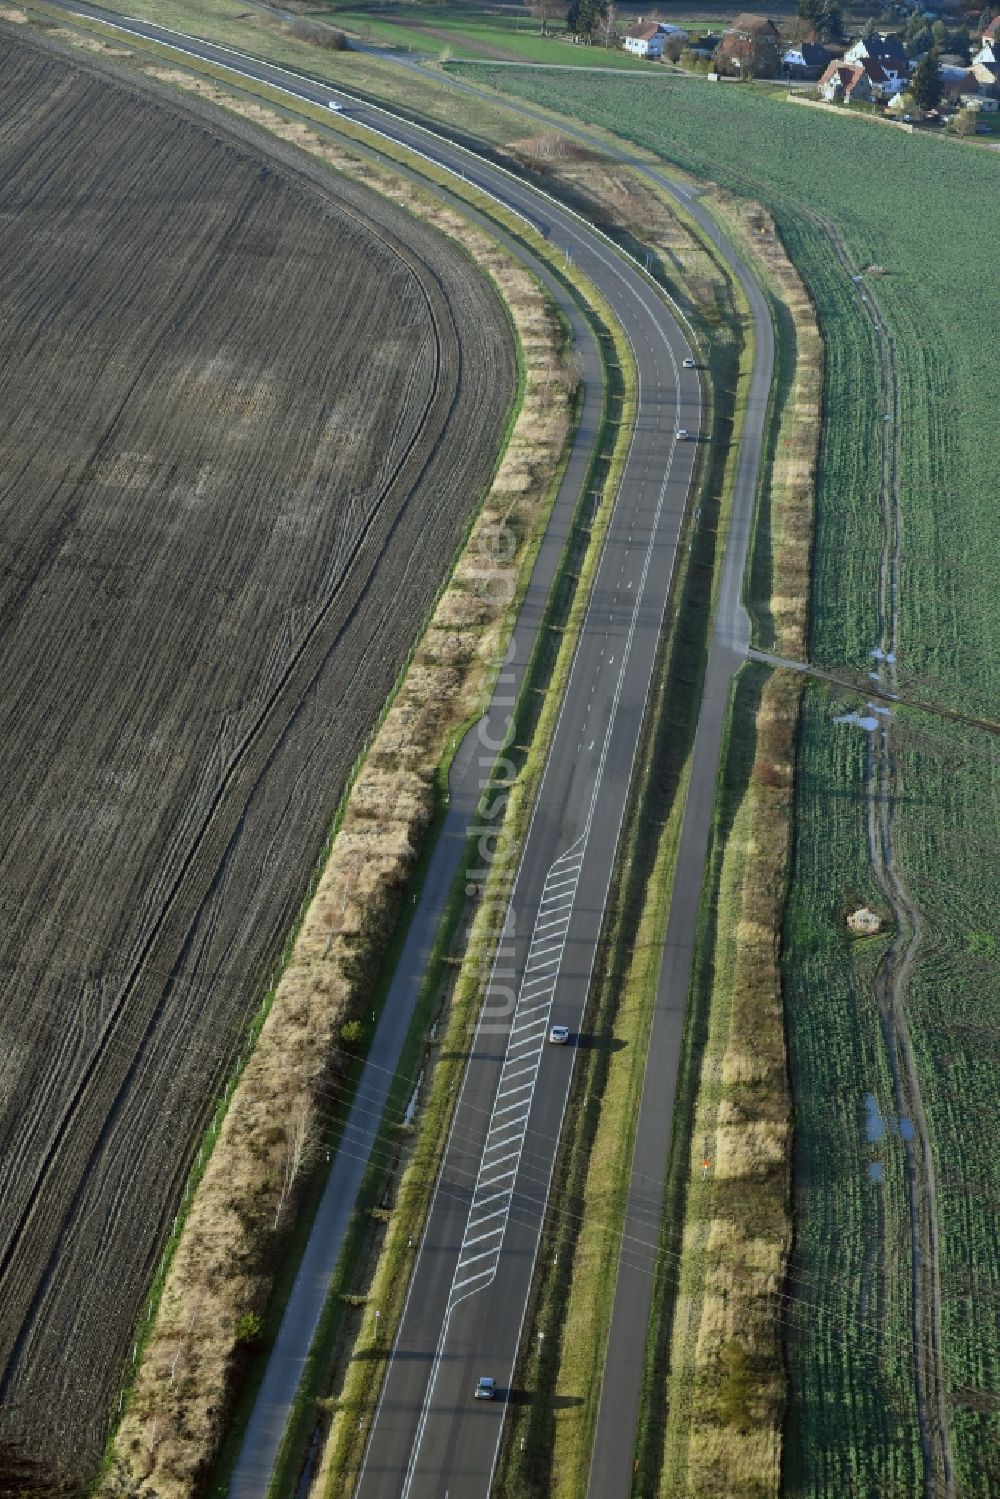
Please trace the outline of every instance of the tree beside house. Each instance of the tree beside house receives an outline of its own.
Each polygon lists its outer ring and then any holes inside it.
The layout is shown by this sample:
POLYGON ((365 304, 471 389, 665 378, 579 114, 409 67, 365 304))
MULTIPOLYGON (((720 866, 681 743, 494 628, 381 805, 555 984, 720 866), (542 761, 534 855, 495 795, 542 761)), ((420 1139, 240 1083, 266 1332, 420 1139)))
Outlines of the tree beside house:
POLYGON ((941 102, 943 87, 940 65, 936 49, 931 48, 921 59, 912 78, 909 89, 918 108, 926 112, 936 109, 941 102))
POLYGON ((779 70, 781 55, 780 35, 774 24, 768 17, 751 13, 741 13, 735 19, 731 27, 726 30, 715 56, 717 71, 748 79, 776 77, 779 70))
POLYGON ((843 27, 842 12, 837 0, 798 0, 798 17, 808 23, 814 33, 807 40, 837 41, 843 37, 843 27))

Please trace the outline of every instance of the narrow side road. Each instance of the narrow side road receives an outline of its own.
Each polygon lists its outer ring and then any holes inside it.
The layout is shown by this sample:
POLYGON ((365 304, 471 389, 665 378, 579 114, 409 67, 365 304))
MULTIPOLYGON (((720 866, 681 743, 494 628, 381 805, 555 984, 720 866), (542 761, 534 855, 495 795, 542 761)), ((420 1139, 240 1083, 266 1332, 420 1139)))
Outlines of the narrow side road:
MULTIPOLYGON (((632 344, 639 380, 639 417, 508 914, 503 975, 496 974, 477 1030, 449 1144, 357 1490, 364 1496, 485 1496, 490 1491, 576 1049, 544 1045, 550 1022, 579 1032, 694 467, 695 444, 677 435, 701 431, 701 389, 685 334, 650 281, 586 222, 527 184, 436 135, 364 102, 348 100, 351 118, 480 187, 560 244, 607 299, 632 344), (475 1378, 494 1376, 501 1398, 481 1403, 471 1399, 475 1378)), ((699 773, 685 817, 670 936, 685 961, 663 979, 650 1052, 657 1086, 644 1094, 634 1168, 661 1184, 645 1201, 659 1203, 667 1165, 672 1093, 680 1057, 680 1024, 711 815, 729 684, 748 647, 748 629, 740 595, 770 378, 771 323, 766 304, 742 263, 691 192, 652 168, 643 169, 690 211, 745 282, 754 312, 758 355, 745 421, 738 490, 695 750, 699 773)), ((628 1492, 650 1284, 623 1261, 619 1271, 591 1492, 606 1499, 628 1492)), ((72 8, 321 105, 344 94, 245 54, 80 4, 72 8)), ((230 1491, 240 1499, 264 1492, 274 1429, 230 1491)), ((294 1358, 286 1363, 278 1399, 292 1398, 294 1358)))
POLYGON ((619 1266, 605 1360, 589 1487, 593 1499, 630 1494, 643 1375, 643 1355, 649 1333, 654 1280, 649 1273, 649 1257, 657 1254, 656 1234, 649 1226, 660 1222, 672 1131, 676 1089, 701 892, 708 857, 725 720, 733 681, 749 655, 750 621, 741 602, 774 362, 773 328, 766 298, 741 257, 728 244, 726 257, 749 301, 754 325, 755 355, 745 416, 720 589, 705 678, 646 1063, 619 1266))
MULTIPOLYGON (((484 227, 522 259, 542 282, 570 325, 583 387, 583 403, 568 460, 511 639, 507 657, 484 717, 469 730, 450 767, 448 806, 355 1097, 244 1440, 231 1485, 233 1499, 248 1499, 266 1494, 293 1401, 353 1214, 356 1198, 369 1161, 448 897, 458 872, 499 745, 503 743, 542 624, 559 561, 569 537, 602 417, 602 366, 596 338, 573 298, 543 263, 484 220, 484 227)), ((455 208, 468 215, 468 206, 455 199, 455 208)))

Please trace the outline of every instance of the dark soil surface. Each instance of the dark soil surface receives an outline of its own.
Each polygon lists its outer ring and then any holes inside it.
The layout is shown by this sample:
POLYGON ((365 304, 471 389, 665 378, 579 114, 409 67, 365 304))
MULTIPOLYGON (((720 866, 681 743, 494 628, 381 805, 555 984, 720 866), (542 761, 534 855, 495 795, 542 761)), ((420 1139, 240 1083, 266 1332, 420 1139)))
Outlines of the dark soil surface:
POLYGON ((0 39, 0 780, 0 1462, 0 1493, 26 1472, 75 1488, 99 1458, 160 1247, 174 1215, 192 1153, 282 946, 343 786, 490 477, 517 375, 509 321, 493 290, 455 247, 396 208, 253 131, 91 62, 5 32, 0 39))

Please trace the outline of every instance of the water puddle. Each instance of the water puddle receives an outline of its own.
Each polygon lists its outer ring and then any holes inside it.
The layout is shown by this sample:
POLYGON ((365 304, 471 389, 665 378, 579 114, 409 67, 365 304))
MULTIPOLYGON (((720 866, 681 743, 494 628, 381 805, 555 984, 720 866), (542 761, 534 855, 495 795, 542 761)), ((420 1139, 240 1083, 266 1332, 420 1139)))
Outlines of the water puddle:
POLYGON ((861 715, 855 712, 833 718, 833 723, 844 724, 860 727, 868 732, 873 732, 877 729, 879 721, 877 717, 873 716, 861 715))
POLYGON ((320 1454, 321 1444, 321 1435, 318 1427, 313 1430, 310 1440, 305 1462, 296 1487, 295 1499, 305 1499, 310 1489, 320 1454))
POLYGON ((886 1124, 880 1112, 874 1093, 868 1092, 865 1096, 865 1105, 867 1113, 865 1124, 866 1139, 868 1143, 875 1143, 882 1139, 886 1130, 886 1124))
MULTIPOLYGON (((916 1134, 912 1120, 905 1116, 882 1116, 875 1094, 867 1092, 864 1097, 866 1114, 864 1127, 866 1144, 881 1142, 889 1130, 894 1132, 905 1142, 911 1142, 916 1134)), ((883 1180, 880 1175, 874 1179, 883 1180)), ((882 1169, 879 1164, 880 1174, 882 1169)))
POLYGON ((868 1176, 871 1181, 878 1183, 882 1183, 884 1179, 884 1170, 883 1163, 878 1161, 869 1162, 868 1169, 868 1176))

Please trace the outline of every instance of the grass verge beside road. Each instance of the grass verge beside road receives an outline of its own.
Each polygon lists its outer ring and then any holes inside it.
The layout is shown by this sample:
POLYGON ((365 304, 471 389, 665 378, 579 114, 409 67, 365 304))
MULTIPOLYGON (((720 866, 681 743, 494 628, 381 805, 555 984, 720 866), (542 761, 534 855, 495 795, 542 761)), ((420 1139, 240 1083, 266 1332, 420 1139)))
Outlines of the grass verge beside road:
MULTIPOLYGON (((158 1281, 159 1300, 115 1445, 108 1485, 117 1484, 127 1472, 143 1492, 190 1493, 218 1441, 222 1416, 263 1324, 273 1262, 326 1130, 324 1099, 332 1087, 347 1093, 356 1063, 354 1042, 346 1050, 336 1042, 342 1025, 369 1005, 377 970, 414 866, 416 844, 433 819, 436 766, 450 755, 451 738, 486 690, 514 613, 506 592, 493 602, 488 582, 499 566, 490 551, 490 531, 503 524, 517 539, 517 553, 502 564, 517 571, 524 587, 568 433, 573 375, 557 357, 563 331, 534 280, 483 234, 437 203, 429 208, 411 188, 384 170, 378 184, 462 239, 474 259, 502 285, 518 329, 525 366, 523 399, 490 495, 352 789, 331 851, 267 1009, 256 1046, 231 1099, 229 1088, 212 1133, 214 1146, 158 1281)), ((336 164, 373 180, 372 167, 346 155, 336 164)))
POLYGON ((334 1499, 352 1490, 364 1452, 368 1431, 395 1336, 467 1056, 469 1040, 482 999, 511 887, 516 850, 528 825, 579 636, 630 441, 636 401, 635 377, 627 344, 617 330, 604 328, 601 335, 609 341, 608 407, 621 402, 620 415, 606 411, 591 474, 550 605, 545 628, 532 659, 503 754, 518 770, 506 799, 501 838, 510 856, 497 856, 485 885, 470 901, 460 877, 455 896, 462 913, 450 922, 457 939, 429 980, 446 1008, 445 1026, 412 1150, 397 1181, 391 1171, 380 1170, 386 1195, 385 1233, 376 1262, 360 1266, 353 1294, 366 1308, 339 1392, 325 1405, 332 1417, 314 1493, 334 1499))
MULTIPOLYGON (((719 800, 699 926, 668 1189, 654 1294, 656 1332, 649 1345, 640 1440, 639 1490, 664 1496, 728 1493, 775 1496, 780 1490, 785 1396, 783 1291, 791 1237, 790 1198, 791 1105, 787 1079, 779 937, 789 865, 794 749, 801 681, 751 665, 735 683, 720 773, 719 800)), ((755 627, 788 656, 801 656, 805 638, 814 486, 819 436, 822 348, 813 308, 764 209, 725 194, 717 211, 740 242, 771 298, 777 337, 777 370, 747 586, 755 627)))
POLYGON ((694 324, 711 372, 711 403, 704 427, 708 440, 698 484, 698 519, 690 522, 658 662, 653 710, 645 725, 635 786, 628 808, 602 939, 556 1174, 561 1184, 560 1208, 548 1214, 515 1383, 534 1392, 531 1403, 512 1407, 505 1433, 497 1491, 510 1496, 586 1494, 600 1385, 593 1377, 604 1357, 646 1052, 703 672, 707 638, 736 466, 746 384, 753 357, 749 315, 742 293, 699 230, 674 203, 625 168, 606 172, 601 207, 615 201, 639 252, 650 251, 655 269, 694 324))

